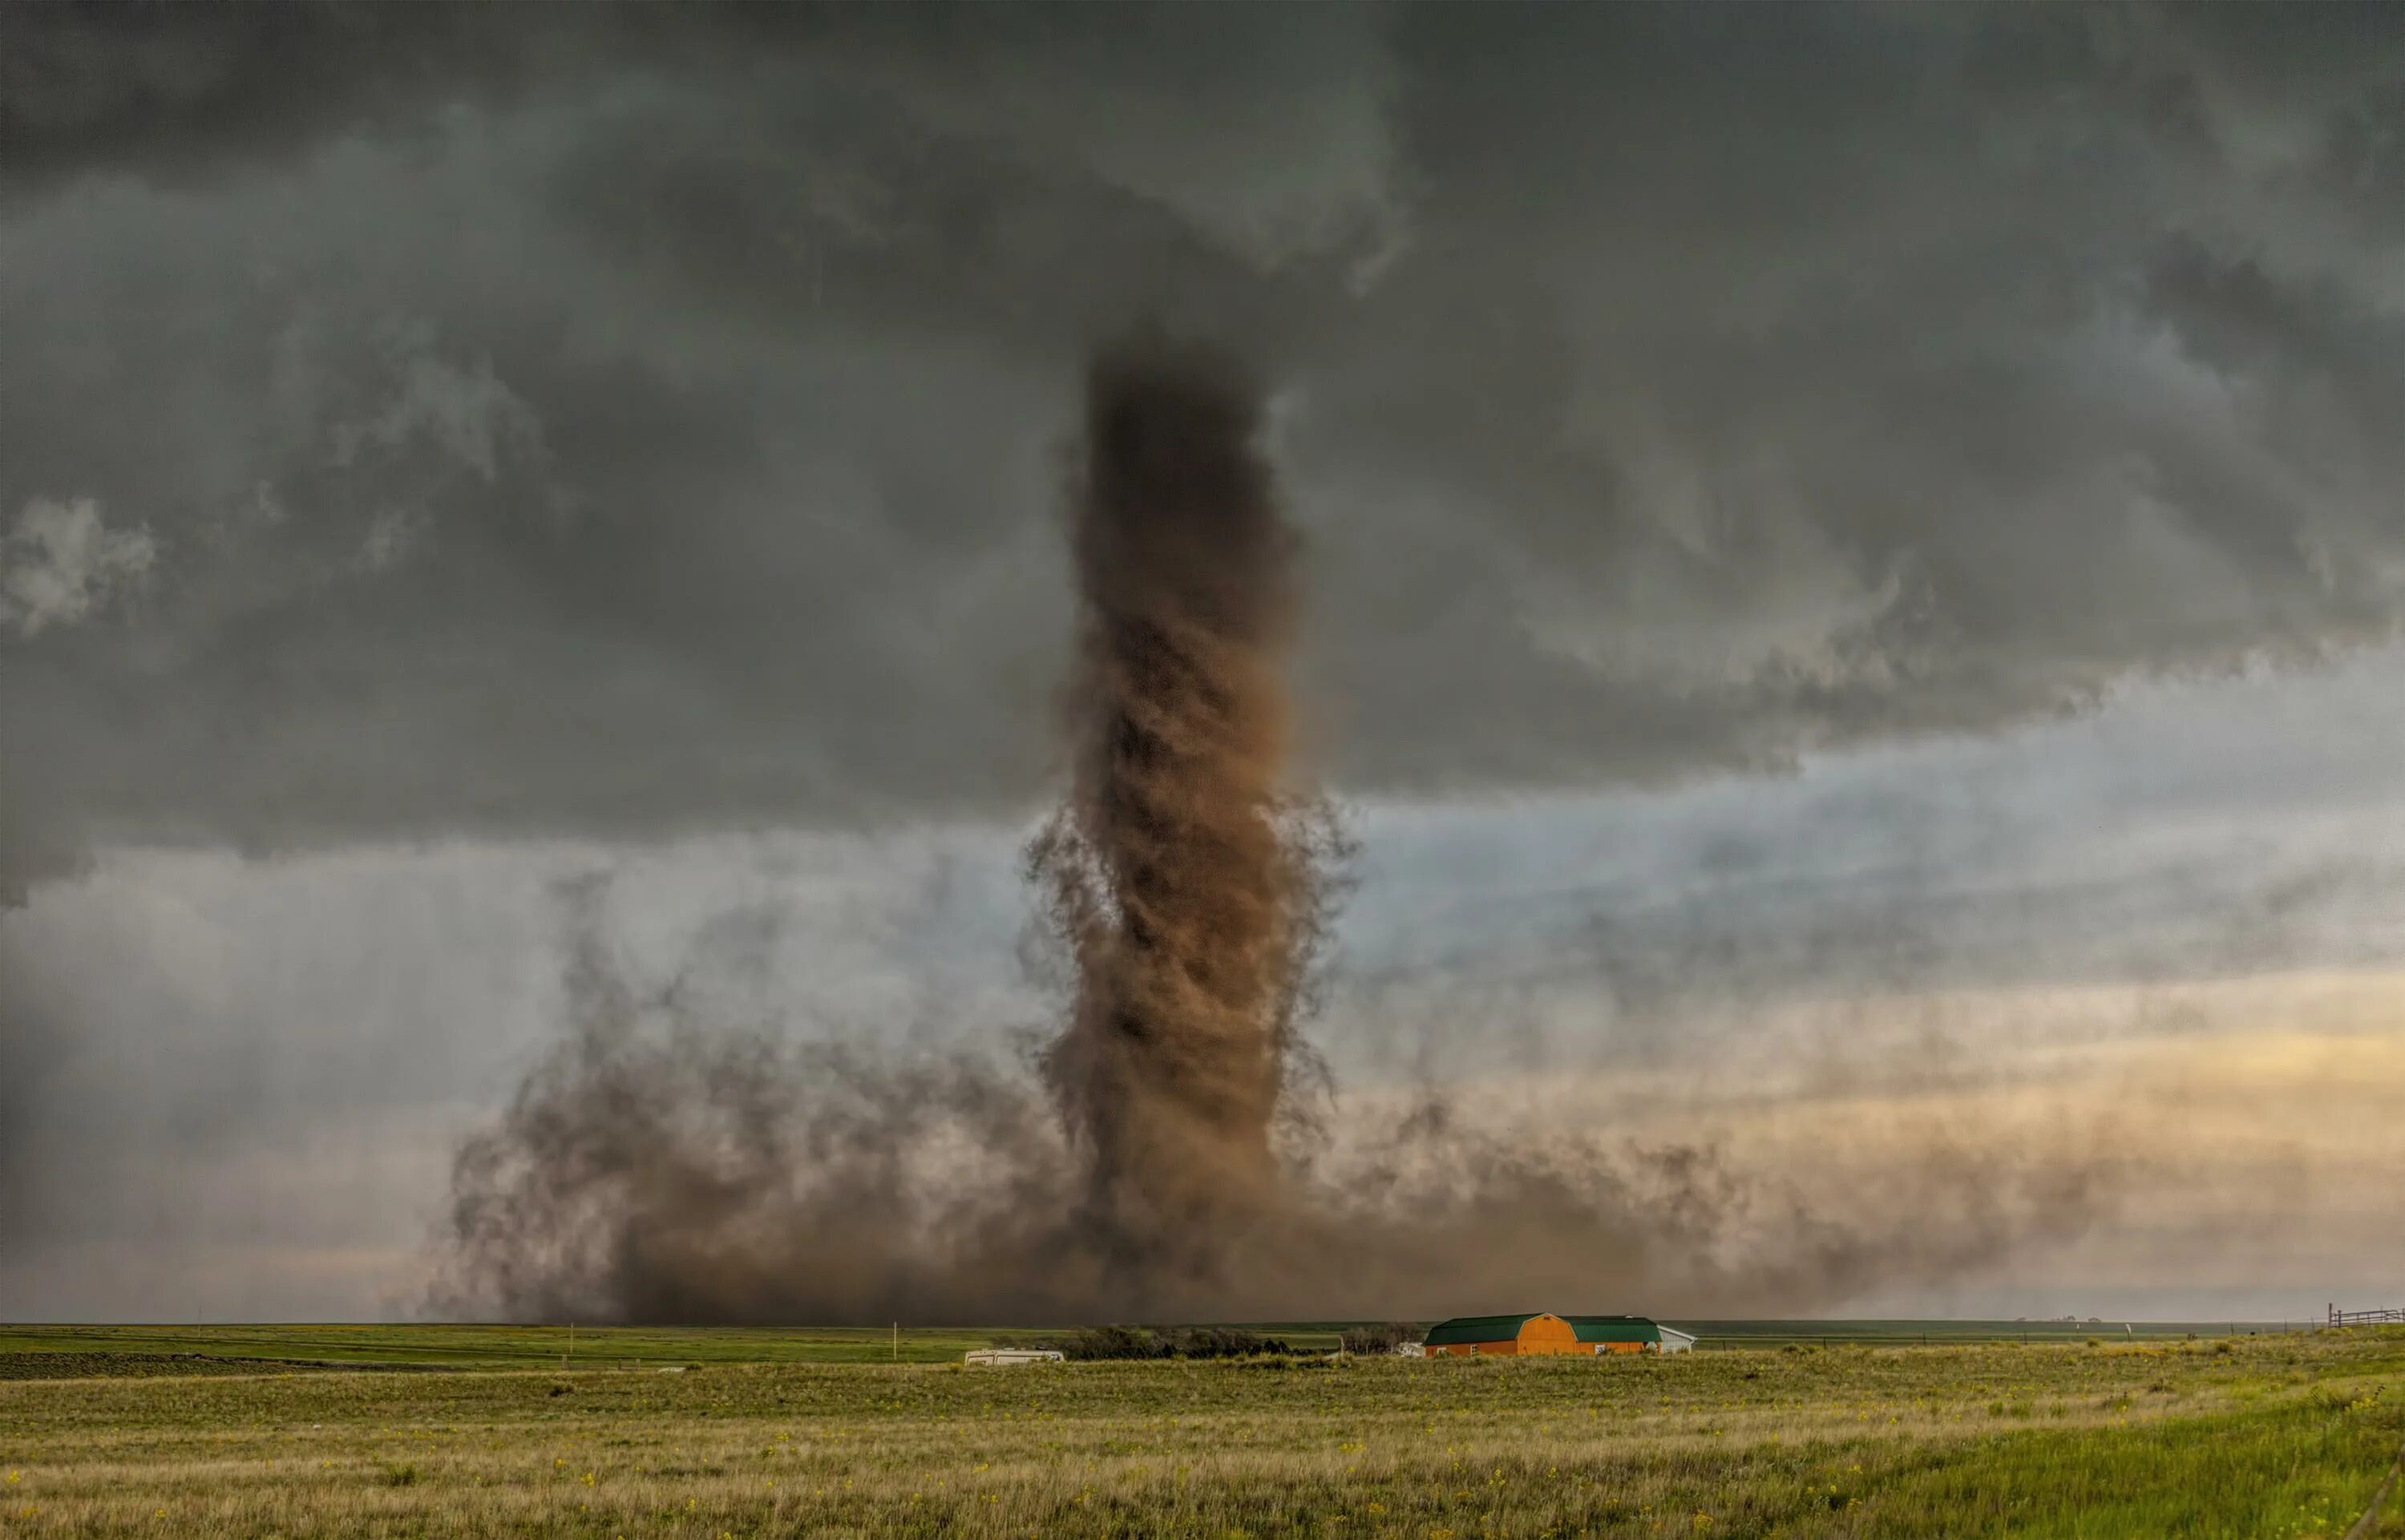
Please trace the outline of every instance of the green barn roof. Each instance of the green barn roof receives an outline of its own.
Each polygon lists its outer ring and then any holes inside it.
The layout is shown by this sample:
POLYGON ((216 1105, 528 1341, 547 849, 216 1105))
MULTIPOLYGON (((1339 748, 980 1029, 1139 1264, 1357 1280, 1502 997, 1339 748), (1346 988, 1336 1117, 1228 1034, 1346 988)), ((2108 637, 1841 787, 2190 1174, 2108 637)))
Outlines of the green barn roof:
MULTIPOLYGON (((1514 1340, 1525 1324, 1544 1311, 1515 1314, 1453 1318, 1430 1329, 1424 1341, 1429 1347, 1514 1340)), ((1608 1316, 1564 1316, 1559 1318, 1571 1326, 1576 1341, 1591 1343, 1659 1341, 1659 1329, 1651 1319, 1624 1315, 1608 1316)))

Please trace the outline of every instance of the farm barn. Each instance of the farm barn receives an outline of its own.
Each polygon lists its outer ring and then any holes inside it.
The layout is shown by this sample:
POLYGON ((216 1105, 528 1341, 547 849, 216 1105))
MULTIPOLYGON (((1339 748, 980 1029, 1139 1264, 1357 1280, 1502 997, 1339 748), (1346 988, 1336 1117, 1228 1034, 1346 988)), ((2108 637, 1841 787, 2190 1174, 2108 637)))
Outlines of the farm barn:
POLYGON ((1684 1352, 1694 1348, 1695 1336, 1634 1316, 1562 1316, 1547 1313, 1454 1318, 1431 1328, 1425 1341, 1425 1356, 1596 1355, 1644 1352, 1684 1352))

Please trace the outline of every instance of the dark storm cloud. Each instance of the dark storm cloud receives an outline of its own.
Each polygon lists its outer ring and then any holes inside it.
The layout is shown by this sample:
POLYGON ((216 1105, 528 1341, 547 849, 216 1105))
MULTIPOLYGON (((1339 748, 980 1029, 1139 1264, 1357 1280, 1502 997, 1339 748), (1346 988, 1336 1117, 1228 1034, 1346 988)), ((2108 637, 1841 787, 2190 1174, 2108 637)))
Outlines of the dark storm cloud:
POLYGON ((1273 387, 1273 437, 1312 541, 1305 675, 1318 747, 1347 789, 1563 784, 1786 762, 1805 748, 1890 733, 1988 727, 2084 703, 2121 677, 2314 655, 2393 634, 2405 589, 2399 39, 2393 12, 1402 9, 25 9, 0 50, 0 525, 77 499, 155 551, 141 585, 79 621, 0 642, 7 792, 49 848, 96 833, 287 844, 448 829, 632 831, 1031 805, 1053 763, 1046 708, 1069 640, 1053 492, 1083 348, 1146 310, 1251 353, 1273 387))
MULTIPOLYGON (((284 849, 456 833, 646 838, 695 827, 865 824, 1032 808, 1064 770, 1049 732, 1073 613, 1057 492, 1085 354, 1146 313, 1245 355, 1269 387, 1270 447, 1305 535, 1301 733, 1342 792, 1582 786, 1790 763, 1813 748, 2021 722, 2094 702, 2129 680, 2321 657, 2394 636, 2405 595, 2405 28, 2393 9, 288 7, 0 9, 0 889, 34 884, 123 841, 284 849)), ((460 963, 541 972, 539 940, 461 936, 382 910, 339 855, 222 878, 332 884, 296 911, 237 924, 214 876, 189 901, 224 933, 103 924, 76 905, 147 903, 158 874, 59 885, 0 928, 0 1168, 51 1180, 0 1183, 0 1231, 88 1247, 136 1246, 166 1208, 216 1233, 289 1208, 288 1242, 330 1243, 392 1178, 380 1151, 443 1148, 422 1109, 463 1095, 476 1045, 538 1012, 460 963), (359 1184, 299 1203, 261 1174, 335 1123, 359 1184)), ((1708 819, 1650 866, 1604 863, 1550 891, 1525 881, 1361 987, 1378 1030, 1416 1010, 1484 1045, 1526 1030, 1567 991, 1626 1049, 1654 1019, 1834 992, 2362 960, 2393 860, 2219 840, 2214 871, 2149 851, 1999 866, 2015 829, 2061 830, 2060 809, 1916 797, 1910 769, 1779 820, 1708 819)), ((959 937, 934 925, 882 964, 942 1025, 1013 1018, 967 1000, 959 937)), ((695 954, 708 1003, 765 943, 748 919, 695 954)), ((787 997, 844 994, 826 921, 787 997)), ((81 1298, 90 1263, 61 1264, 51 1299, 81 1298)), ((1450 858, 1403 886, 1458 897, 1450 858)), ((1594 846, 1644 844, 1622 818, 1594 846)))

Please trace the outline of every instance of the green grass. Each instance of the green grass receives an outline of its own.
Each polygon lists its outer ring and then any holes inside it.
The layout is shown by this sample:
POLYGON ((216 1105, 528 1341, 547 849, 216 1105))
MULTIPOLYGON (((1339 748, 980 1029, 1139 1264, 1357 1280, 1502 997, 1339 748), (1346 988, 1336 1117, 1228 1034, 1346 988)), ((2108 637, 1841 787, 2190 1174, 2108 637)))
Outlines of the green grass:
MULTIPOLYGON (((169 1354, 301 1363, 524 1366, 692 1363, 891 1362, 896 1346, 890 1328, 575 1328, 509 1325, 261 1324, 0 1326, 0 1362, 26 1353, 169 1354)), ((2052 1322, 1865 1321, 1682 1321, 1709 1349, 1781 1346, 1798 1342, 1918 1342, 2157 1340, 2277 1332, 2279 1323, 2135 1323, 2133 1335, 2120 1328, 2052 1322)), ((969 1348, 1054 1340, 1067 1331, 912 1326, 899 1333, 900 1363, 953 1363, 969 1348)), ((1345 1321, 1264 1323, 1254 1328, 1300 1348, 1333 1349, 1345 1321)))
MULTIPOLYGON (((1456 1540, 1484 1535, 2225 1536, 2343 1534, 2405 1440, 2405 1330, 2191 1342, 1803 1346, 1665 1358, 1085 1364, 967 1372, 955 1365, 743 1361, 687 1350, 698 1372, 476 1368, 444 1373, 274 1372, 144 1378, 109 1377, 0 1383, 0 1535, 581 1536, 939 1535, 1386 1535, 1456 1540)), ((865 1348, 873 1334, 766 1334, 779 1344, 865 1348)), ((483 1329, 384 1329, 497 1348, 483 1329)), ((722 1334, 657 1333, 682 1348, 722 1334)), ((724 1333, 728 1355, 762 1349, 724 1333)), ((2394 1513, 2376 1533, 2405 1537, 2394 1513)))
POLYGON ((1956 1343, 1985 1342, 2122 1342, 2281 1335, 2321 1329, 2317 1321, 2098 1321, 1953 1320, 1813 1320, 1683 1321, 1673 1323, 1699 1337, 1701 1346, 1711 1348, 1751 1347, 1796 1342, 1956 1343))
MULTIPOLYGON (((584 1328, 502 1325, 75 1325, 0 1327, 0 1358, 40 1353, 179 1354, 288 1363, 513 1367, 603 1366, 638 1367, 680 1363, 878 1363, 894 1360, 895 1339, 888 1328, 584 1328)), ((1054 1333, 976 1328, 910 1328, 899 1334, 900 1363, 951 1363, 971 1348, 1054 1336, 1054 1333)))

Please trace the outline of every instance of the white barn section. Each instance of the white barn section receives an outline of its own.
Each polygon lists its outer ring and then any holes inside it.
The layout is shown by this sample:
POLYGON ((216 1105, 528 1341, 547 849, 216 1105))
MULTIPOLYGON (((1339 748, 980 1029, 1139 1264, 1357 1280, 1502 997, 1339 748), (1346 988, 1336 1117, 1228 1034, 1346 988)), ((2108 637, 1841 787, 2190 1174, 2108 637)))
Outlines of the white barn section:
POLYGON ((1659 1332, 1658 1352, 1665 1354, 1692 1351, 1698 1338, 1694 1335, 1684 1333, 1659 1323, 1655 1329, 1659 1332))
POLYGON ((964 1355, 964 1363, 969 1366, 1006 1366, 1064 1362, 1064 1355, 1061 1350, 1046 1349, 986 1349, 969 1350, 964 1355))

